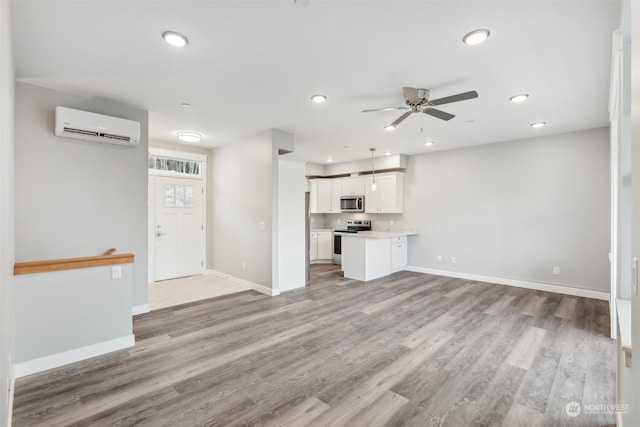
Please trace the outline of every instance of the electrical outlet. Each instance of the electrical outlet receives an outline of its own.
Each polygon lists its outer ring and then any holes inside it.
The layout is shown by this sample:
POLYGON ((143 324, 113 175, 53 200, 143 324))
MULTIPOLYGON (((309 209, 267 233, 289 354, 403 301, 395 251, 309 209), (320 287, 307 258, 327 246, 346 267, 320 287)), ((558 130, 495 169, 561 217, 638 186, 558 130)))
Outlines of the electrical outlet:
POLYGON ((121 279, 122 277, 122 267, 120 266, 113 266, 112 269, 112 279, 121 279))
POLYGON ((263 231, 264 230, 266 229, 266 223, 264 221, 260 221, 259 224, 259 230, 263 231))
POLYGON ((244 262, 242 262, 242 270, 245 270, 246 268, 246 263, 244 262))
POLYGON ((454 264, 456 263, 456 257, 451 257, 451 263, 454 264))
POLYGON ((389 225, 392 226, 393 226, 394 222, 393 220, 389 220, 389 225))
POLYGON ((437 261, 442 262, 443 258, 442 255, 437 255, 437 261))
POLYGON ((560 275, 560 267, 556 267, 558 266, 554 267, 553 268, 553 274, 556 275, 560 275))

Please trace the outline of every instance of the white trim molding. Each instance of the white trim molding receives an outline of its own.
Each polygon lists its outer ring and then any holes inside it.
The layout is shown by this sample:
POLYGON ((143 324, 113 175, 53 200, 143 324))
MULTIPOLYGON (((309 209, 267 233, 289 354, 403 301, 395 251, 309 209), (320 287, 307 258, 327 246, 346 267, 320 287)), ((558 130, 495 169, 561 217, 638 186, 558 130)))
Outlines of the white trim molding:
POLYGON ((135 342, 135 336, 131 333, 130 335, 106 341, 75 349, 43 357, 25 362, 19 363, 15 365, 15 378, 18 378, 76 362, 134 346, 135 342))
POLYGON ((262 285, 229 275, 225 273, 215 270, 206 270, 205 274, 213 274, 219 277, 226 279, 231 280, 249 287, 261 293, 271 296, 276 296, 280 294, 279 290, 270 288, 262 285))
POLYGON ((568 295, 609 301, 609 293, 595 290, 577 288, 568 286, 543 283, 481 275, 420 267, 414 266, 407 266, 404 270, 415 272, 463 279, 497 284, 516 287, 562 294, 568 295))
POLYGON ((141 314, 148 313, 150 310, 150 304, 143 304, 141 305, 133 306, 132 309, 132 314, 133 316, 141 314))

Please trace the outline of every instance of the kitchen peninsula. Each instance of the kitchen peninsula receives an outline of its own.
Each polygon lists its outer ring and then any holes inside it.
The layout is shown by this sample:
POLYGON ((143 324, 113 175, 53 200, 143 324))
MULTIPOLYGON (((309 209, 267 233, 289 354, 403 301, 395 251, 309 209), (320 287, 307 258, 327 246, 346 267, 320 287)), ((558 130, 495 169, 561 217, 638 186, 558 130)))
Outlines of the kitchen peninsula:
POLYGON ((407 264, 408 253, 407 248, 408 236, 417 235, 417 231, 404 231, 400 232, 386 231, 361 231, 357 233, 335 233, 342 236, 342 268, 344 272, 344 277, 357 280, 367 281, 382 277, 403 269, 407 264))

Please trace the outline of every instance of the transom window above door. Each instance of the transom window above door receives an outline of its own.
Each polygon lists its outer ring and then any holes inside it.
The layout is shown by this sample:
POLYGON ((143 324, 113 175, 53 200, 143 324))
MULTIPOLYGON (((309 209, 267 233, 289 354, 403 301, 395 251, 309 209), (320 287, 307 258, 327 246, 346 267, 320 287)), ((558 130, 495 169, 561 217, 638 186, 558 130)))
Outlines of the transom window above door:
POLYGON ((149 170, 155 173, 177 176, 202 177, 202 162, 190 160, 176 159, 153 155, 149 155, 148 166, 149 170))

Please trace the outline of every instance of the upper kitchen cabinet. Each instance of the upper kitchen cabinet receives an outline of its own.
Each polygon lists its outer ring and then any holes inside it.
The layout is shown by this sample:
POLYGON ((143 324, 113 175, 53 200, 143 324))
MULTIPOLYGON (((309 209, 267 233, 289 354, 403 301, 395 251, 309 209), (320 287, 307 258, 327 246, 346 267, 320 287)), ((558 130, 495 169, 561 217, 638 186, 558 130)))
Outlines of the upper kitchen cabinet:
POLYGON ((339 180, 327 179, 312 179, 310 182, 310 213, 340 213, 341 184, 339 180))
POLYGON ((344 196, 361 195, 365 195, 364 186, 365 186, 364 181, 364 177, 351 177, 342 179, 342 195, 344 196))
POLYGON ((373 182, 373 177, 367 177, 364 179, 365 189, 365 213, 403 213, 403 181, 404 175, 401 173, 376 174, 375 179, 377 187, 376 191, 371 191, 371 186, 373 182))

